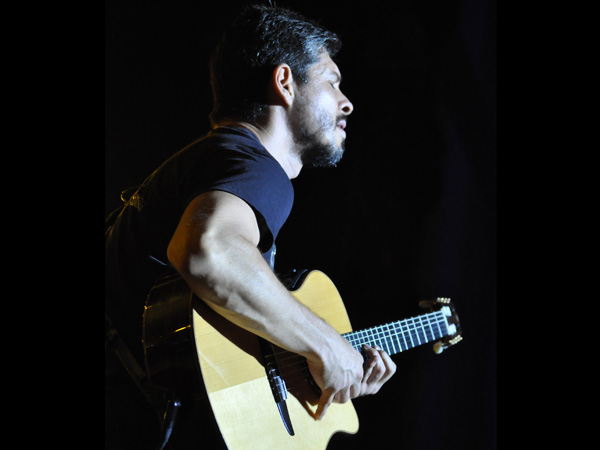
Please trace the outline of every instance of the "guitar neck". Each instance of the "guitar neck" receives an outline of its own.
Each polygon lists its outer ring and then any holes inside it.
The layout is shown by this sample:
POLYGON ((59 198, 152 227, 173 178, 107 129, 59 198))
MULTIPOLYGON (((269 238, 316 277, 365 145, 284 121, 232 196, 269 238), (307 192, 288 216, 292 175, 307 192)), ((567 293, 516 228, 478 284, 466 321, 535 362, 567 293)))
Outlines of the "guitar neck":
POLYGON ((363 345, 366 344, 373 346, 377 345, 391 355, 437 340, 452 333, 453 330, 448 329, 454 325, 449 325, 447 321, 446 316, 442 311, 438 311, 403 320, 398 321, 367 329, 346 333, 342 335, 354 348, 360 352, 363 345))

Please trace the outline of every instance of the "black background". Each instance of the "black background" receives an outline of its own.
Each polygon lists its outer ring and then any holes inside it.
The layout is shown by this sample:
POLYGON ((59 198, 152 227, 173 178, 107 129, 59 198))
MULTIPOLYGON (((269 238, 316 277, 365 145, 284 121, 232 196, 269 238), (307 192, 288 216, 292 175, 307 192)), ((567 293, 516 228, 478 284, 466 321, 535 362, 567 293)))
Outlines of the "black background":
MULTIPOLYGON (((452 297, 462 322, 464 341, 438 356, 427 346, 394 356, 399 371, 377 396, 354 400, 362 426, 357 436, 343 441, 343 448, 356 449, 386 444, 401 449, 496 449, 496 4, 494 0, 401 0, 393 2, 345 2, 334 0, 319 3, 277 0, 277 6, 289 6, 338 33, 344 44, 337 61, 344 79, 342 89, 356 107, 348 122, 346 155, 337 169, 304 170, 294 182, 296 199, 292 213, 278 240, 277 269, 303 268, 320 269, 330 276, 340 290, 355 330, 418 314, 417 301, 440 296, 452 297)), ((209 55, 221 31, 245 2, 157 1, 106 0, 106 96, 105 215, 120 205, 120 190, 137 185, 166 158, 209 130, 211 102, 207 65, 209 55)))

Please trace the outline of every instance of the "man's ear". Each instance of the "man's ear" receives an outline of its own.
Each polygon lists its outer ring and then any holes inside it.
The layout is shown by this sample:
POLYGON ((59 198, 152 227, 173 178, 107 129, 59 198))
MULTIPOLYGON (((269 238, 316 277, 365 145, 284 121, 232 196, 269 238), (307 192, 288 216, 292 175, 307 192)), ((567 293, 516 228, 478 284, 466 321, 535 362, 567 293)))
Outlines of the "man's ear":
POLYGON ((284 106, 288 106, 292 104, 295 94, 294 80, 291 69, 288 64, 279 64, 274 70, 272 74, 272 92, 275 98, 275 103, 280 104, 284 106))

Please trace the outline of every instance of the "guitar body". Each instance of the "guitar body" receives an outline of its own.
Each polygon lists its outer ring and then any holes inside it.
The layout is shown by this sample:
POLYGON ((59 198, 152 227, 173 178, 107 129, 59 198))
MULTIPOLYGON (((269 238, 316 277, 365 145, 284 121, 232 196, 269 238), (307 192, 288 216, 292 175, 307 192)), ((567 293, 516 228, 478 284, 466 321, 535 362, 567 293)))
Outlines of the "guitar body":
MULTIPOLYGON (((186 396, 193 401, 205 394, 224 442, 230 450, 283 448, 288 449, 325 449, 332 436, 337 432, 356 433, 359 426, 357 414, 351 401, 344 404, 332 404, 321 422, 314 419, 318 395, 310 381, 303 358, 275 347, 275 353, 281 376, 289 390, 286 402, 295 435, 290 435, 285 427, 274 399, 265 368, 266 364, 260 339, 221 317, 190 292, 183 280, 174 277, 156 286, 149 296, 144 317, 144 342, 148 374, 152 383, 164 386, 186 396), (199 392, 200 383, 194 383, 194 376, 203 381, 203 391, 199 392)), ((342 334, 353 331, 342 300, 333 282, 323 272, 311 271, 297 290, 291 291, 292 295, 342 334)))

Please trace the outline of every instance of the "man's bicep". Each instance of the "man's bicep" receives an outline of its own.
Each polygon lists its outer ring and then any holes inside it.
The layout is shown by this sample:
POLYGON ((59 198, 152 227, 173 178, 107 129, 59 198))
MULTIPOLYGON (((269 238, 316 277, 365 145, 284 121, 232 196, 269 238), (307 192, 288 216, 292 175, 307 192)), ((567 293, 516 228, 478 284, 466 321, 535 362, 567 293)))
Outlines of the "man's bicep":
POLYGON ((177 267, 191 256, 200 252, 203 240, 224 240, 242 237, 256 246, 260 240, 260 233, 256 217, 251 207, 244 201, 235 195, 222 191, 209 191, 198 196, 190 202, 182 216, 169 245, 168 252, 169 260, 177 267))

